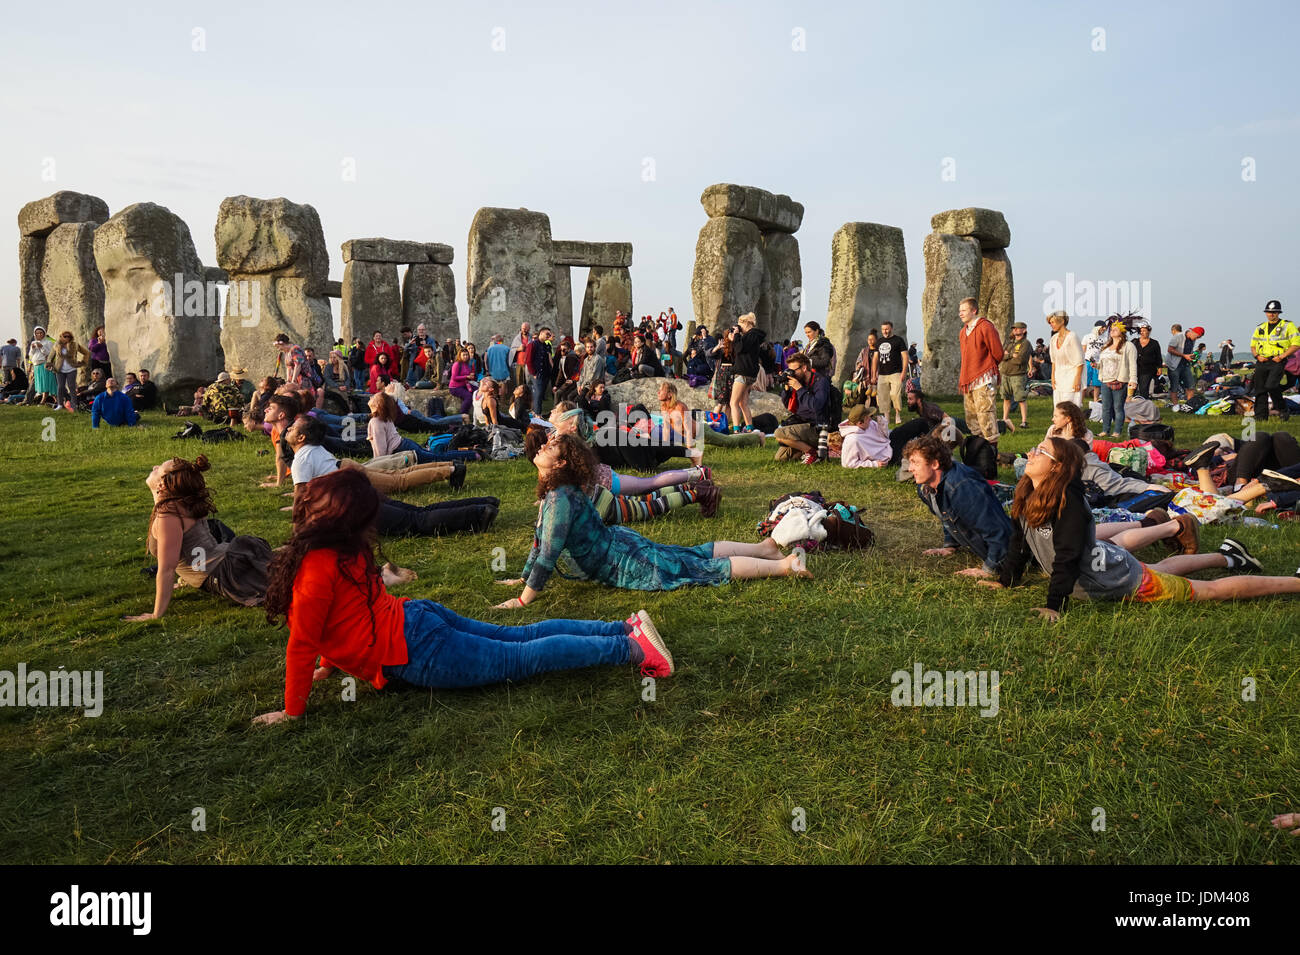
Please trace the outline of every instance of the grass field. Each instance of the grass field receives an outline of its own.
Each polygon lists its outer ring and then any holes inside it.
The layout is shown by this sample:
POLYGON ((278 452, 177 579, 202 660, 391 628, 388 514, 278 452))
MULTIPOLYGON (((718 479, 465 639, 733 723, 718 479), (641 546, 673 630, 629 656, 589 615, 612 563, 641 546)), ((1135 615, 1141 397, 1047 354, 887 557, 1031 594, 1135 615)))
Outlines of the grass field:
MULTIPOLYGON (((264 440, 208 447, 169 440, 179 423, 152 414, 145 429, 90 431, 88 417, 7 407, 0 410, 1 668, 103 670, 106 701, 98 719, 60 708, 0 709, 0 863, 712 862, 1259 863, 1300 859, 1300 840, 1277 835, 1267 821, 1282 809, 1300 809, 1296 601, 1136 607, 1076 603, 1058 626, 1030 616, 1045 594, 1045 576, 1011 592, 988 591, 952 574, 972 561, 919 556, 941 540, 937 523, 893 473, 773 463, 770 449, 709 452, 725 495, 719 518, 707 521, 691 508, 638 528, 659 541, 752 540, 770 498, 812 488, 863 506, 879 544, 868 553, 812 556, 813 582, 779 579, 650 595, 557 579, 525 612, 488 609, 515 591, 491 586, 493 549, 503 547, 515 577, 532 539, 534 471, 524 462, 472 464, 464 493, 502 498, 499 522, 484 536, 388 541, 384 553, 421 575, 402 595, 433 598, 464 614, 502 623, 561 617, 623 618, 641 606, 652 611, 680 667, 677 676, 655 684, 652 700, 633 668, 586 670, 473 691, 377 692, 364 684, 349 703, 337 677, 316 688, 306 721, 255 730, 250 717, 282 705, 286 630, 267 625, 262 614, 181 589, 163 621, 127 625, 118 617, 152 608, 153 582, 144 577, 148 468, 169 456, 207 451, 219 516, 238 531, 282 543, 290 529, 283 499, 255 485, 271 468, 264 440), (973 708, 894 708, 890 673, 914 667, 1000 671, 1000 713, 985 719, 973 708), (1255 678, 1257 698, 1243 701, 1243 678, 1255 678), (53 414, 54 440, 42 440, 42 419, 53 414), (1095 806, 1105 811, 1105 831, 1094 831, 1095 806)), ((1276 575, 1300 566, 1300 526, 1238 531, 1276 575)), ((1182 446, 1241 420, 1172 416, 1182 446)), ((1044 432, 1050 403, 1031 403, 1032 431, 1004 438, 1004 450, 1024 450, 1044 432)), ((445 486, 406 497, 419 504, 445 496, 445 486)), ((1204 546, 1216 546, 1224 531, 1208 527, 1204 546)))

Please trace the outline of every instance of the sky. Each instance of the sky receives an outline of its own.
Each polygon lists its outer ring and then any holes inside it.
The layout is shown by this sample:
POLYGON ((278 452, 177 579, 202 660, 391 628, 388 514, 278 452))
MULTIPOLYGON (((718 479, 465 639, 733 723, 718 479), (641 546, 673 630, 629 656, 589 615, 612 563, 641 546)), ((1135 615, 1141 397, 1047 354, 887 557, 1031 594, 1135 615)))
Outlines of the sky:
MULTIPOLYGON (((909 269, 908 338, 921 340, 922 244, 934 212, 973 205, 1002 210, 1010 225, 1017 318, 1044 337, 1053 282, 1076 292, 1136 282, 1142 311, 1162 334, 1172 322, 1203 326, 1211 346, 1230 336, 1242 351, 1267 299, 1281 299, 1290 319, 1300 313, 1296 226, 1300 219, 1300 99, 1290 43, 1300 19, 1300 5, 1284 3, 824 3, 806 2, 506 3, 166 3, 27 3, 8 11, 0 46, 0 192, 12 226, 0 232, 0 337, 19 336, 16 214, 23 204, 62 188, 100 195, 114 212, 140 200, 162 204, 187 221, 203 264, 215 264, 213 229, 221 199, 240 194, 312 204, 321 215, 334 279, 342 279, 341 242, 370 235, 452 244, 461 322, 465 326, 465 243, 475 211, 482 206, 523 207, 548 213, 555 238, 633 243, 633 312, 691 316, 690 283, 706 185, 730 181, 788 194, 806 207, 800 231, 805 320, 825 318, 832 235, 846 221, 878 222, 903 228, 909 269)), ((580 306, 585 273, 573 270, 575 305, 580 306)))

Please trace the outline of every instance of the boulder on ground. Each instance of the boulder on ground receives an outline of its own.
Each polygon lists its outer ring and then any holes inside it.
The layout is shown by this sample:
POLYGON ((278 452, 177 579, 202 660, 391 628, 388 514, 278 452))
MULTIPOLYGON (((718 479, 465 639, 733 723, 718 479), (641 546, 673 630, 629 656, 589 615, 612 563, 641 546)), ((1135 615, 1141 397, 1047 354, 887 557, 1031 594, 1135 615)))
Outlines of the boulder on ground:
POLYGON ((632 243, 608 243, 559 240, 554 240, 552 244, 553 252, 553 263, 557 266, 568 266, 626 268, 632 265, 632 243))
POLYGON ((895 334, 907 339, 906 318, 908 279, 903 233, 900 228, 873 223, 851 222, 843 225, 833 236, 831 282, 825 332, 838 356, 837 383, 853 376, 859 352, 866 346, 868 333, 888 321, 893 323, 895 334))
POLYGON ((719 183, 705 188, 700 200, 710 218, 737 217, 754 222, 763 231, 795 232, 800 227, 804 210, 803 205, 782 194, 775 194, 756 187, 719 183))
POLYGON ((402 304, 403 324, 414 329, 421 323, 425 324, 427 334, 440 342, 459 337, 459 320, 457 308, 454 274, 449 265, 427 263, 409 265, 402 283, 402 304))
MULTIPOLYGON (((679 397, 689 409, 703 411, 712 411, 716 403, 707 397, 707 387, 691 388, 685 380, 660 377, 636 378, 608 386, 614 404, 642 404, 653 413, 658 413, 659 405, 657 396, 660 383, 666 381, 676 385, 679 397)), ((782 405, 779 394, 753 391, 750 397, 750 408, 753 415, 768 413, 776 416, 778 420, 788 417, 789 411, 782 405)))
POLYGON ((765 290, 767 278, 763 239, 757 225, 746 219, 728 216, 709 218, 699 232, 691 289, 695 320, 713 330, 731 325, 739 316, 755 310, 765 290))
POLYGON ((926 236, 923 246, 926 280, 922 301, 924 348, 922 363, 922 390, 931 395, 957 395, 960 372, 960 344, 958 336, 962 327, 958 311, 962 298, 979 298, 982 258, 978 240, 945 233, 934 232, 926 236))
POLYGON ((44 236, 61 224, 89 222, 101 224, 109 219, 109 210, 105 201, 95 196, 66 190, 56 192, 45 198, 26 203, 17 216, 21 236, 44 236))
POLYGON ((41 271, 41 285, 48 310, 49 333, 56 337, 64 331, 71 331, 77 341, 85 345, 95 328, 104 323, 104 285, 95 263, 94 237, 98 225, 92 221, 60 224, 46 236, 41 271))
POLYGON ((529 322, 535 330, 543 326, 556 328, 558 322, 551 228, 548 215, 527 210, 483 207, 476 214, 469 233, 467 270, 468 338, 478 344, 486 343, 496 334, 502 334, 508 342, 517 334, 522 323, 529 322))
POLYGON ((212 382, 225 363, 219 338, 219 311, 214 286, 208 286, 187 224, 167 208, 151 203, 138 203, 122 209, 94 231, 93 247, 95 262, 104 284, 104 320, 112 364, 120 371, 148 368, 161 390, 174 395, 212 382))
POLYGON ((999 211, 974 207, 941 212, 932 216, 931 225, 933 231, 977 239, 985 250, 999 249, 1008 247, 1010 243, 1010 231, 1004 215, 999 211))
POLYGON ((607 268, 596 266, 589 270, 580 317, 580 334, 587 334, 597 323, 610 330, 617 310, 630 317, 632 313, 632 289, 630 271, 625 268, 607 268))

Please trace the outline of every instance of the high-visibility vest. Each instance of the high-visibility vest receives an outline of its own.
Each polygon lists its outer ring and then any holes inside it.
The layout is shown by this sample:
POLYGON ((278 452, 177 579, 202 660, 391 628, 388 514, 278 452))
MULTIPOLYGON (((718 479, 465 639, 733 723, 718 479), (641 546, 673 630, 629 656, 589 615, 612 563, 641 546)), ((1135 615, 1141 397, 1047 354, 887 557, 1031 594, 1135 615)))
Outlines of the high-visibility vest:
POLYGON ((1258 357, 1264 359, 1275 357, 1283 354, 1295 345, 1300 345, 1300 334, 1292 322, 1281 319, 1270 329, 1267 321, 1257 327, 1251 339, 1252 348, 1258 357))

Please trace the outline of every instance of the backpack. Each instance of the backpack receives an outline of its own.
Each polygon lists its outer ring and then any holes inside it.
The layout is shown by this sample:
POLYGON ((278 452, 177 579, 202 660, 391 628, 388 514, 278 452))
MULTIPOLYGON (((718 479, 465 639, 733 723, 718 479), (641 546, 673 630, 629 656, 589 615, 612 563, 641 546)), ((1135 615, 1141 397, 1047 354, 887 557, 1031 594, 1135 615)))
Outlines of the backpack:
POLYGON ((856 507, 841 501, 832 504, 821 524, 827 533, 826 544, 847 550, 864 549, 875 544, 875 536, 871 529, 863 522, 860 510, 856 507))
POLYGON ((836 426, 843 418, 843 396, 840 390, 835 387, 832 382, 828 390, 828 396, 827 407, 825 411, 825 415, 829 423, 836 426))
POLYGON ((199 435, 201 441, 205 443, 222 443, 232 441, 241 441, 246 438, 243 434, 227 426, 222 428, 210 429, 199 435))
POLYGON ((1158 440, 1170 442, 1174 441, 1174 430, 1173 425, 1157 423, 1141 423, 1132 425, 1129 432, 1130 438, 1153 442, 1158 440))
POLYGON ((1147 474, 1149 463, 1149 457, 1146 449, 1139 447, 1112 447, 1108 453, 1107 462, 1115 468, 1124 467, 1143 477, 1147 474))
POLYGON ((979 435, 968 435, 964 441, 961 452, 963 462, 974 470, 987 480, 997 480, 997 454, 995 446, 979 435))

